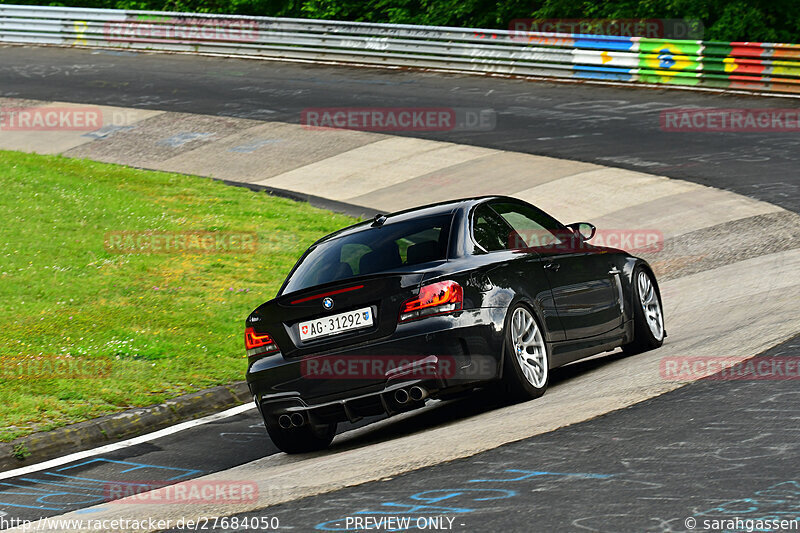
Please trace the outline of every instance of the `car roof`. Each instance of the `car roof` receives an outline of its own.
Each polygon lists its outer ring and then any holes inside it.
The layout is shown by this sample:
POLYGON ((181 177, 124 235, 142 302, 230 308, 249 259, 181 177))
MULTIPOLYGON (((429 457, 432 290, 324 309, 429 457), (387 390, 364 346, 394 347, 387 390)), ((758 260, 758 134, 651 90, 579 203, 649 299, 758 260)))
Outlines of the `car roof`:
POLYGON ((387 214, 376 214, 375 218, 349 226, 330 234, 317 241, 314 245, 333 239, 360 232, 372 225, 374 221, 379 215, 385 218, 383 225, 406 221, 414 219, 440 215, 453 214, 460 210, 470 209, 473 205, 494 199, 518 200, 507 196, 487 195, 439 202, 411 208, 387 214))

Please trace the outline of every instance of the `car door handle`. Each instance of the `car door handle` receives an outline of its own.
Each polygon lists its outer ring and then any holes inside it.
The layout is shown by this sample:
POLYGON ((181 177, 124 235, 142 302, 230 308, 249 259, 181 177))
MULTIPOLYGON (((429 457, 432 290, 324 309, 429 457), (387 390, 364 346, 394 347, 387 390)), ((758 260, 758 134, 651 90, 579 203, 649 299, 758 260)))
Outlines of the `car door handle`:
POLYGON ((554 271, 558 271, 560 267, 560 263, 551 262, 547 262, 544 266, 545 269, 554 271))
POLYGON ((621 271, 616 268, 618 267, 613 267, 608 273, 612 275, 617 275, 621 274, 621 271))

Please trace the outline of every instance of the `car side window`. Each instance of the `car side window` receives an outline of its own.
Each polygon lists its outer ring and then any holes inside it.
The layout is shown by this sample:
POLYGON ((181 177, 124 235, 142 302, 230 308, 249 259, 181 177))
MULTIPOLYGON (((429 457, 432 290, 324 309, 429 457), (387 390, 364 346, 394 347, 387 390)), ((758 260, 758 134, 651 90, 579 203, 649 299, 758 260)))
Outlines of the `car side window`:
POLYGON ((495 251, 508 249, 510 240, 509 236, 512 232, 511 227, 496 213, 486 204, 484 204, 476 208, 473 217, 473 235, 476 242, 483 248, 488 251, 495 251))
POLYGON ((536 247, 550 246, 562 243, 566 234, 563 226, 557 221, 542 211, 522 204, 507 202, 494 202, 490 206, 515 230, 511 240, 511 248, 536 247))

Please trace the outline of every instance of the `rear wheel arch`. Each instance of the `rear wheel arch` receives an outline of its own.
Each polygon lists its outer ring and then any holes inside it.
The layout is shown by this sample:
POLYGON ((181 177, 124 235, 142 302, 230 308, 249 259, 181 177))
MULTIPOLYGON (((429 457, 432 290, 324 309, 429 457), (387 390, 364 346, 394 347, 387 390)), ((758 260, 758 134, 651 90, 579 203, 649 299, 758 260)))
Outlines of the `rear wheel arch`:
POLYGON ((509 303, 503 303, 506 308, 504 316, 504 326, 508 319, 513 307, 518 304, 526 305, 533 314, 541 328, 545 338, 548 343, 552 343, 557 341, 552 332, 547 329, 545 318, 546 314, 543 305, 535 298, 528 294, 523 294, 517 293, 509 303))
POLYGON ((542 396, 546 390, 549 382, 550 370, 552 369, 551 342, 547 340, 546 333, 542 316, 530 299, 517 296, 509 305, 504 318, 504 333, 501 374, 498 386, 499 391, 508 399, 512 401, 526 401, 542 396), (524 308, 531 316, 542 335, 545 358, 547 365, 544 383, 541 387, 537 387, 524 377, 520 364, 515 358, 514 347, 509 345, 509 341, 512 335, 512 324, 513 316, 519 308, 524 308))

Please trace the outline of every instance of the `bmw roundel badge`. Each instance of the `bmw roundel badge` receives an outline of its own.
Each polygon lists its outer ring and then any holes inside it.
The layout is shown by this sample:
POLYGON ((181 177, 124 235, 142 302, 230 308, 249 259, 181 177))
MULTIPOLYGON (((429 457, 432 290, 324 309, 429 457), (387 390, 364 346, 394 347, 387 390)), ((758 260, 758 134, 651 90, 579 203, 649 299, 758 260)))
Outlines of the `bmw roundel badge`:
POLYGON ((333 298, 327 297, 322 300, 322 304, 324 308, 324 309, 329 310, 333 308, 334 304, 334 303, 332 299, 333 298))

